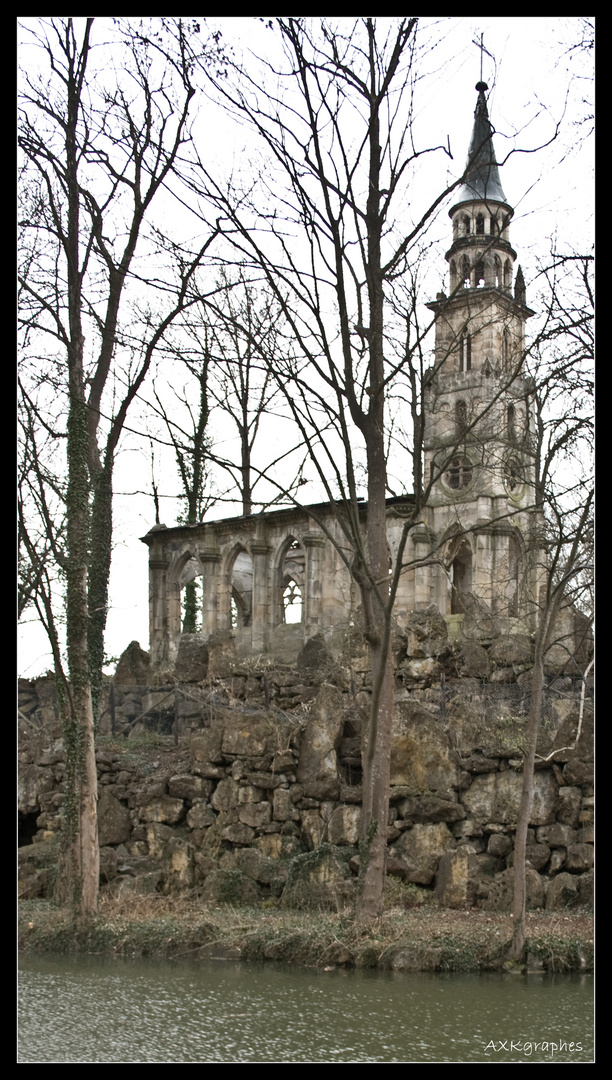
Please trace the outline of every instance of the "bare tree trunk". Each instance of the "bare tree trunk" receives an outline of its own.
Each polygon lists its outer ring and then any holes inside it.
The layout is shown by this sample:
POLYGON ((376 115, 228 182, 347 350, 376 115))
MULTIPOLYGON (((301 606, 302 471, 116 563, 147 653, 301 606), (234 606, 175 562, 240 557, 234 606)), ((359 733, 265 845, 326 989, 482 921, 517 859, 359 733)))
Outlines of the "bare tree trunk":
POLYGON ((523 779, 515 839, 514 856, 513 939, 510 954, 511 959, 518 961, 522 958, 525 944, 526 896, 526 843, 533 796, 535 759, 538 733, 541 721, 544 677, 543 649, 542 632, 539 631, 536 639, 534 663, 532 674, 530 709, 527 736, 527 749, 523 764, 523 779))
POLYGON ((67 531, 68 545, 66 611, 70 687, 63 711, 63 723, 66 760, 66 788, 64 810, 64 848, 60 878, 60 900, 71 903, 82 917, 97 910, 99 878, 99 853, 97 815, 97 775, 95 757, 94 723, 89 672, 88 633, 87 572, 89 539, 88 471, 87 462, 87 413, 79 377, 81 349, 78 337, 70 368, 71 396, 68 423, 68 450, 67 531))

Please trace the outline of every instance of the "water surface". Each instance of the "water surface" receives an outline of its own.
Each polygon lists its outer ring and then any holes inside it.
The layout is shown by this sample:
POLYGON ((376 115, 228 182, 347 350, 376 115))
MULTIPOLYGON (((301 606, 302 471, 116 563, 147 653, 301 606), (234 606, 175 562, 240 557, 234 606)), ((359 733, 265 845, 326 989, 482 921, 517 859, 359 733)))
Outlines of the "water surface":
POLYGON ((272 964, 109 960, 93 957, 24 957, 20 958, 19 1062, 436 1062, 593 1061, 593 976, 416 974, 350 970, 314 971, 272 964))

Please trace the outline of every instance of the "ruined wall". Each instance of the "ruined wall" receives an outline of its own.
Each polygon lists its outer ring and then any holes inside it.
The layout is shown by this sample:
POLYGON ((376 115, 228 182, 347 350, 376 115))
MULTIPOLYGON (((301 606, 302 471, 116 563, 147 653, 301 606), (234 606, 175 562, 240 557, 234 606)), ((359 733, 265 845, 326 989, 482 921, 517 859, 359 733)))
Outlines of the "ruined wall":
MULTIPOLYGON (((354 643, 343 663, 331 657, 321 636, 310 641, 295 665, 240 661, 230 635, 221 636, 216 644, 184 656, 181 689, 137 684, 147 668, 146 654, 132 645, 130 663, 123 659, 123 678, 134 682, 115 688, 115 740, 103 737, 97 754, 100 790, 101 883, 107 890, 176 892, 195 888, 203 899, 261 902, 340 904, 355 897, 361 805, 361 731, 369 699, 367 654, 354 643), (166 734, 178 717, 177 744, 166 734)), ((446 622, 433 609, 411 615, 406 633, 395 634, 396 695, 391 772, 391 803, 388 827, 388 873, 408 884, 407 903, 433 894, 446 906, 502 910, 510 907, 513 845, 521 781, 521 753, 529 703, 530 640, 520 635, 505 636, 473 616, 472 637, 449 642, 446 622)), ((548 680, 528 845, 529 906, 554 908, 588 903, 592 888, 593 836, 592 700, 587 693, 578 740, 582 681, 579 675, 550 670, 548 680)), ((62 803, 63 753, 49 680, 21 686, 20 806, 26 842, 19 852, 22 895, 44 895, 51 889, 62 803)), ((108 732, 111 718, 107 707, 100 730, 108 732)))

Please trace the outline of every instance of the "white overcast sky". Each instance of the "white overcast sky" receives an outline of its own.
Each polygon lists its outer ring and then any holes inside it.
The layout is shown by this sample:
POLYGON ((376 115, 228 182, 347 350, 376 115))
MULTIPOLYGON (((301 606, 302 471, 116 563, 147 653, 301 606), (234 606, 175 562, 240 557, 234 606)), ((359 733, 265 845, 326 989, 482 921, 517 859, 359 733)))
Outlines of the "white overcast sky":
MULTIPOLYGON (((496 61, 484 56, 483 78, 489 85, 489 112, 497 133, 494 140, 498 161, 512 148, 531 149, 550 139, 556 121, 562 121, 561 134, 553 145, 539 153, 514 153, 502 171, 502 184, 510 204, 516 209, 510 235, 525 273, 528 290, 538 254, 544 255, 554 232, 583 252, 593 244, 593 141, 583 142, 586 125, 578 125, 588 109, 581 100, 593 101, 591 57, 566 53, 581 35, 579 18, 501 18, 422 19, 422 33, 440 42, 425 60, 432 77, 423 80, 416 121, 435 143, 450 143, 454 161, 440 155, 433 172, 424 177, 423 197, 463 172, 476 102, 475 84, 480 76, 480 51, 471 43, 483 33, 485 47, 496 61)), ((148 582, 147 549, 139 540, 155 522, 152 497, 131 493, 150 488, 149 454, 127 447, 118 455, 115 488, 120 494, 116 500, 114 550, 106 649, 108 656, 118 656, 133 639, 148 648, 148 582)), ((219 168, 241 156, 248 145, 245 130, 233 126, 208 103, 202 102, 196 129, 219 156, 219 168)), ((209 29, 220 29, 225 40, 247 59, 248 48, 267 56, 274 36, 259 20, 241 17, 208 19, 209 29)), ((45 634, 29 614, 18 632, 18 673, 32 679, 53 666, 45 634)), ((444 253, 450 240, 449 221, 445 211, 440 219, 439 271, 446 272, 444 253)), ((162 509, 162 518, 169 527, 174 522, 178 505, 169 500, 162 509)), ((213 509, 209 518, 224 517, 228 511, 213 509)))

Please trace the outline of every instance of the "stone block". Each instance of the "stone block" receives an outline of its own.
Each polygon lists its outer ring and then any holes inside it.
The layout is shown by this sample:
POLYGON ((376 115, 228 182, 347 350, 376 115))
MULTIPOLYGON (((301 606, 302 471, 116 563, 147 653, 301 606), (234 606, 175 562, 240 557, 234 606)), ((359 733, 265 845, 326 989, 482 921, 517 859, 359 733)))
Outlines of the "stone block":
POLYGON ((470 846, 460 846, 456 850, 445 852, 440 859, 436 875, 436 881, 434 895, 437 901, 445 907, 456 908, 471 907, 475 904, 478 874, 478 864, 476 854, 470 846))
POLYGON ((238 808, 238 815, 240 822, 254 828, 260 828, 266 825, 271 821, 272 813, 272 809, 269 802, 266 801, 262 802, 241 804, 238 808))
POLYGON ((176 824, 184 818, 186 810, 183 800, 170 798, 169 796, 163 795, 146 802, 139 810, 139 821, 146 823, 151 822, 162 823, 170 825, 176 824))
POLYGON ((445 620, 436 605, 431 605, 426 609, 422 611, 411 610, 406 627, 406 651, 409 657, 420 658, 429 658, 441 656, 448 648, 448 629, 445 620))
POLYGON ((594 861, 594 850, 593 845, 586 843, 577 843, 569 846, 567 851, 566 868, 568 871, 581 872, 589 870, 592 868, 594 861))
POLYGON ((390 783, 395 786, 406 786, 411 795, 451 788, 458 782, 458 768, 446 733, 433 715, 415 700, 397 702, 394 709, 391 749, 390 783))
POLYGON ((576 906, 579 902, 580 892, 579 879, 574 875, 567 873, 561 873, 549 882, 546 891, 546 903, 545 905, 547 910, 561 910, 564 908, 576 906))
POLYGON ((168 793, 170 797, 185 800, 192 802, 206 798, 210 795, 213 786, 210 780, 206 780, 201 777, 190 774, 184 775, 177 775, 170 778, 168 782, 168 793))
POLYGON ((336 807, 332 814, 327 825, 327 834, 330 843, 341 846, 346 845, 357 845, 360 839, 361 821, 361 807, 354 805, 336 807))
POLYGON ((130 838, 132 830, 131 816, 129 810, 119 802, 106 786, 99 789, 98 810, 98 819, 99 841, 101 847, 124 843, 130 838))
POLYGON ((455 848, 456 841, 445 823, 436 824, 415 824, 412 828, 403 833, 395 845, 395 852, 406 865, 406 880, 418 884, 429 885, 433 881, 441 857, 448 849, 455 848))
POLYGON ((344 722, 343 711, 344 701, 342 693, 337 687, 323 683, 312 705, 311 711, 301 741, 299 762, 297 768, 297 781, 303 784, 308 784, 329 779, 336 780, 338 771, 337 750, 340 744, 344 722))

